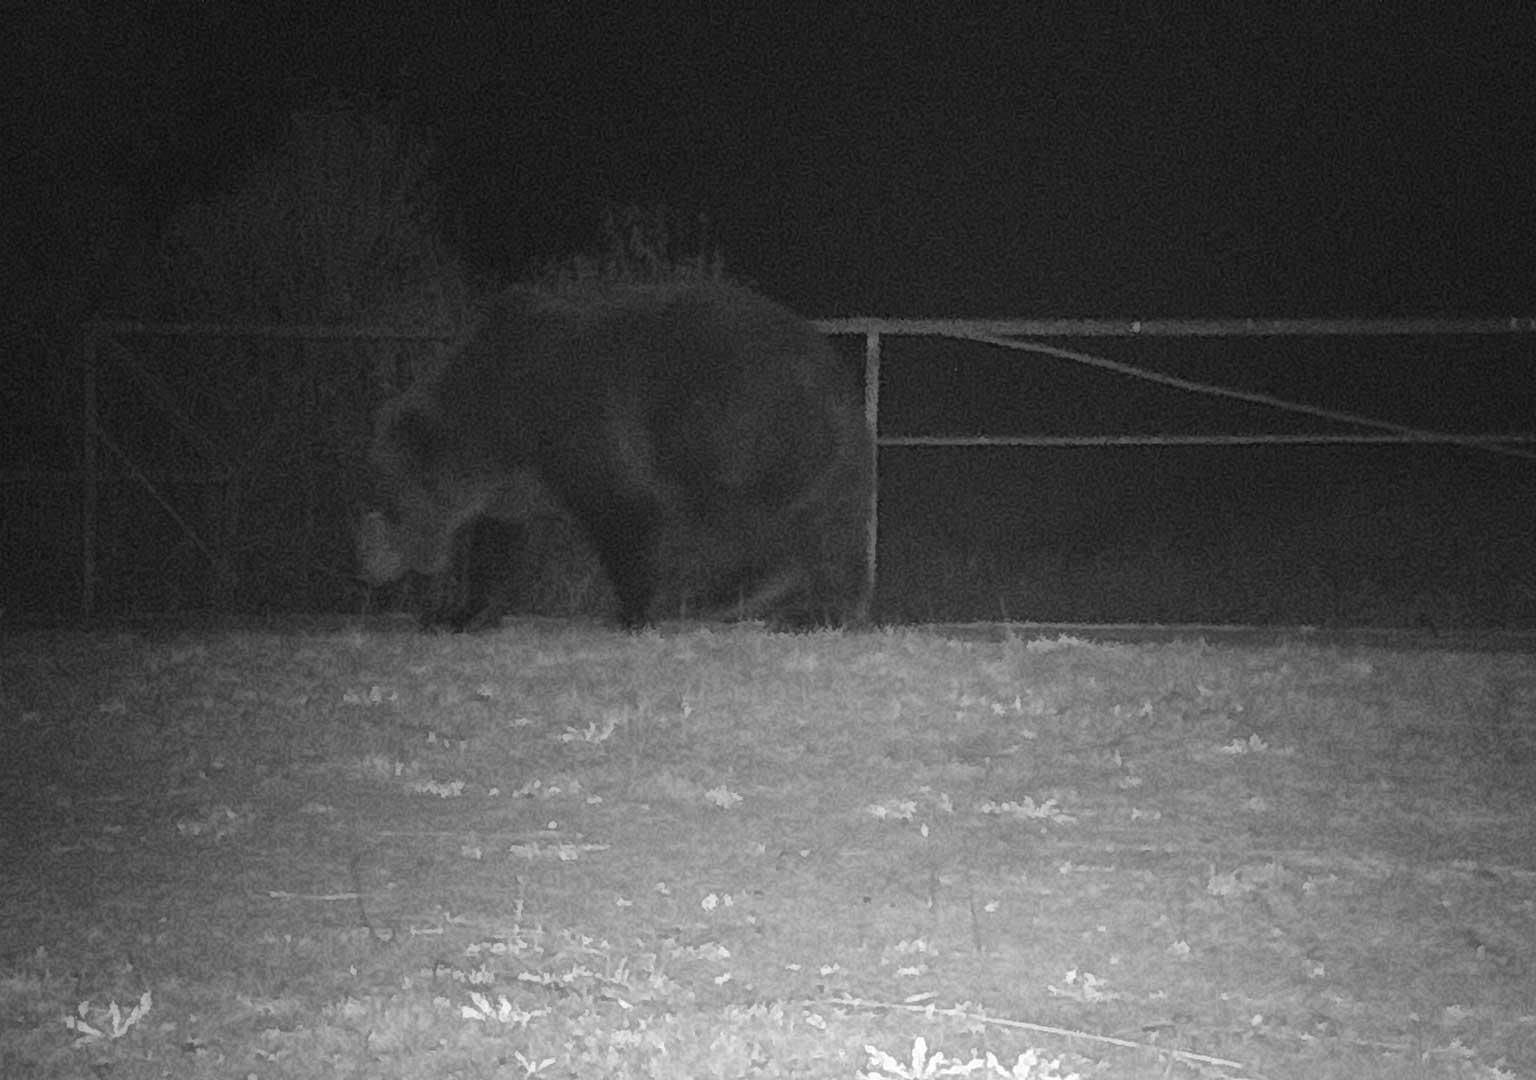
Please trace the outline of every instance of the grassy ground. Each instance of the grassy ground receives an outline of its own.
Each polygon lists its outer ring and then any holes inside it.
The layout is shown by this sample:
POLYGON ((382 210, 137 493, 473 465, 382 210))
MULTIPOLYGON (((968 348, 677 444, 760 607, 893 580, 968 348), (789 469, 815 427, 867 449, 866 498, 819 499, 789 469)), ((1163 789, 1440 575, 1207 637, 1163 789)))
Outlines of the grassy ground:
POLYGON ((426 637, 397 632, 12 633, 0 642, 0 730, 4 730, 0 954, 0 1077, 920 1077, 1489 1077, 1536 1073, 1536 658, 1512 655, 1044 642, 963 643, 920 632, 777 637, 749 627, 624 636, 593 627, 521 624, 482 637, 426 637))

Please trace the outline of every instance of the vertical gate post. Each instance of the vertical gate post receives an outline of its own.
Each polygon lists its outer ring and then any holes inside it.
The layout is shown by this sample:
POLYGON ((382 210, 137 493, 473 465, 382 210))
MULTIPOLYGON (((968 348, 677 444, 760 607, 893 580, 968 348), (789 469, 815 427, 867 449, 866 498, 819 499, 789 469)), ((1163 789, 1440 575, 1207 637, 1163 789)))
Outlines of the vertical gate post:
POLYGON ((865 417, 870 437, 870 484, 868 513, 866 531, 866 606, 873 606, 877 576, 877 558, 879 486, 878 471, 879 395, 881 344, 879 331, 872 328, 866 332, 864 397, 865 417))

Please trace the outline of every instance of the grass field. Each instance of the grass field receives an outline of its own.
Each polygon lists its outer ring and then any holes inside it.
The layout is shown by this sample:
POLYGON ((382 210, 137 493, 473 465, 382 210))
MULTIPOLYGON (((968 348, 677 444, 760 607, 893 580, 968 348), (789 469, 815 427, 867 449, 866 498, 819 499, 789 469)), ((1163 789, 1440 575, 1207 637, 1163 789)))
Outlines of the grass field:
POLYGON ((345 631, 11 632, 0 640, 0 857, 0 1077, 70 1077, 870 1077, 1536 1077, 1536 656, 1314 646, 1094 645, 1070 639, 963 642, 921 630, 790 636, 744 627, 679 627, 628 637, 584 623, 520 624, 476 637, 427 637, 374 625, 345 631))

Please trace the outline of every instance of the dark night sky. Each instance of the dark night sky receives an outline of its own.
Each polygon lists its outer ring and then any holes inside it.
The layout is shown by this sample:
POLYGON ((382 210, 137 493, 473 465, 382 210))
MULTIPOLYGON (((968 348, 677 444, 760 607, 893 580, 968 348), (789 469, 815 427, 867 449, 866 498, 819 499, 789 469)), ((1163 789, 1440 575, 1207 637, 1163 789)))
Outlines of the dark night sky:
POLYGON ((324 86, 410 99, 410 115, 437 136, 449 236, 474 269, 510 278, 537 261, 589 245, 604 200, 708 213, 732 268, 809 314, 972 315, 1529 314, 1536 231, 1530 164, 1536 157, 1536 21, 1526 16, 1420 15, 1418 5, 1336 4, 1299 14, 1279 0, 1232 0, 1205 5, 997 5, 1008 13, 898 15, 896 6, 831 5, 811 19, 675 3, 661 17, 617 16, 581 5, 70 3, 28 4, 22 31, 7 34, 5 134, 7 260, 24 276, 8 293, 21 302, 88 310, 118 256, 190 193, 210 191, 279 132, 288 110, 324 86))

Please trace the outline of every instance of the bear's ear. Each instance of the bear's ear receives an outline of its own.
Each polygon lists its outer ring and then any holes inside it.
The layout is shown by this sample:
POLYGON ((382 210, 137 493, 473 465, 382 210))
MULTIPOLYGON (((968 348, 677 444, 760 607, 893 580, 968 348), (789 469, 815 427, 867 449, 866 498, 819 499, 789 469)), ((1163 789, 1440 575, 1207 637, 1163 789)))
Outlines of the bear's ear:
POLYGON ((443 442, 442 432, 435 418, 423 411, 416 409, 404 409, 395 414, 390 421, 388 430, 390 439, 401 454, 420 468, 430 471, 435 465, 440 454, 443 442))

